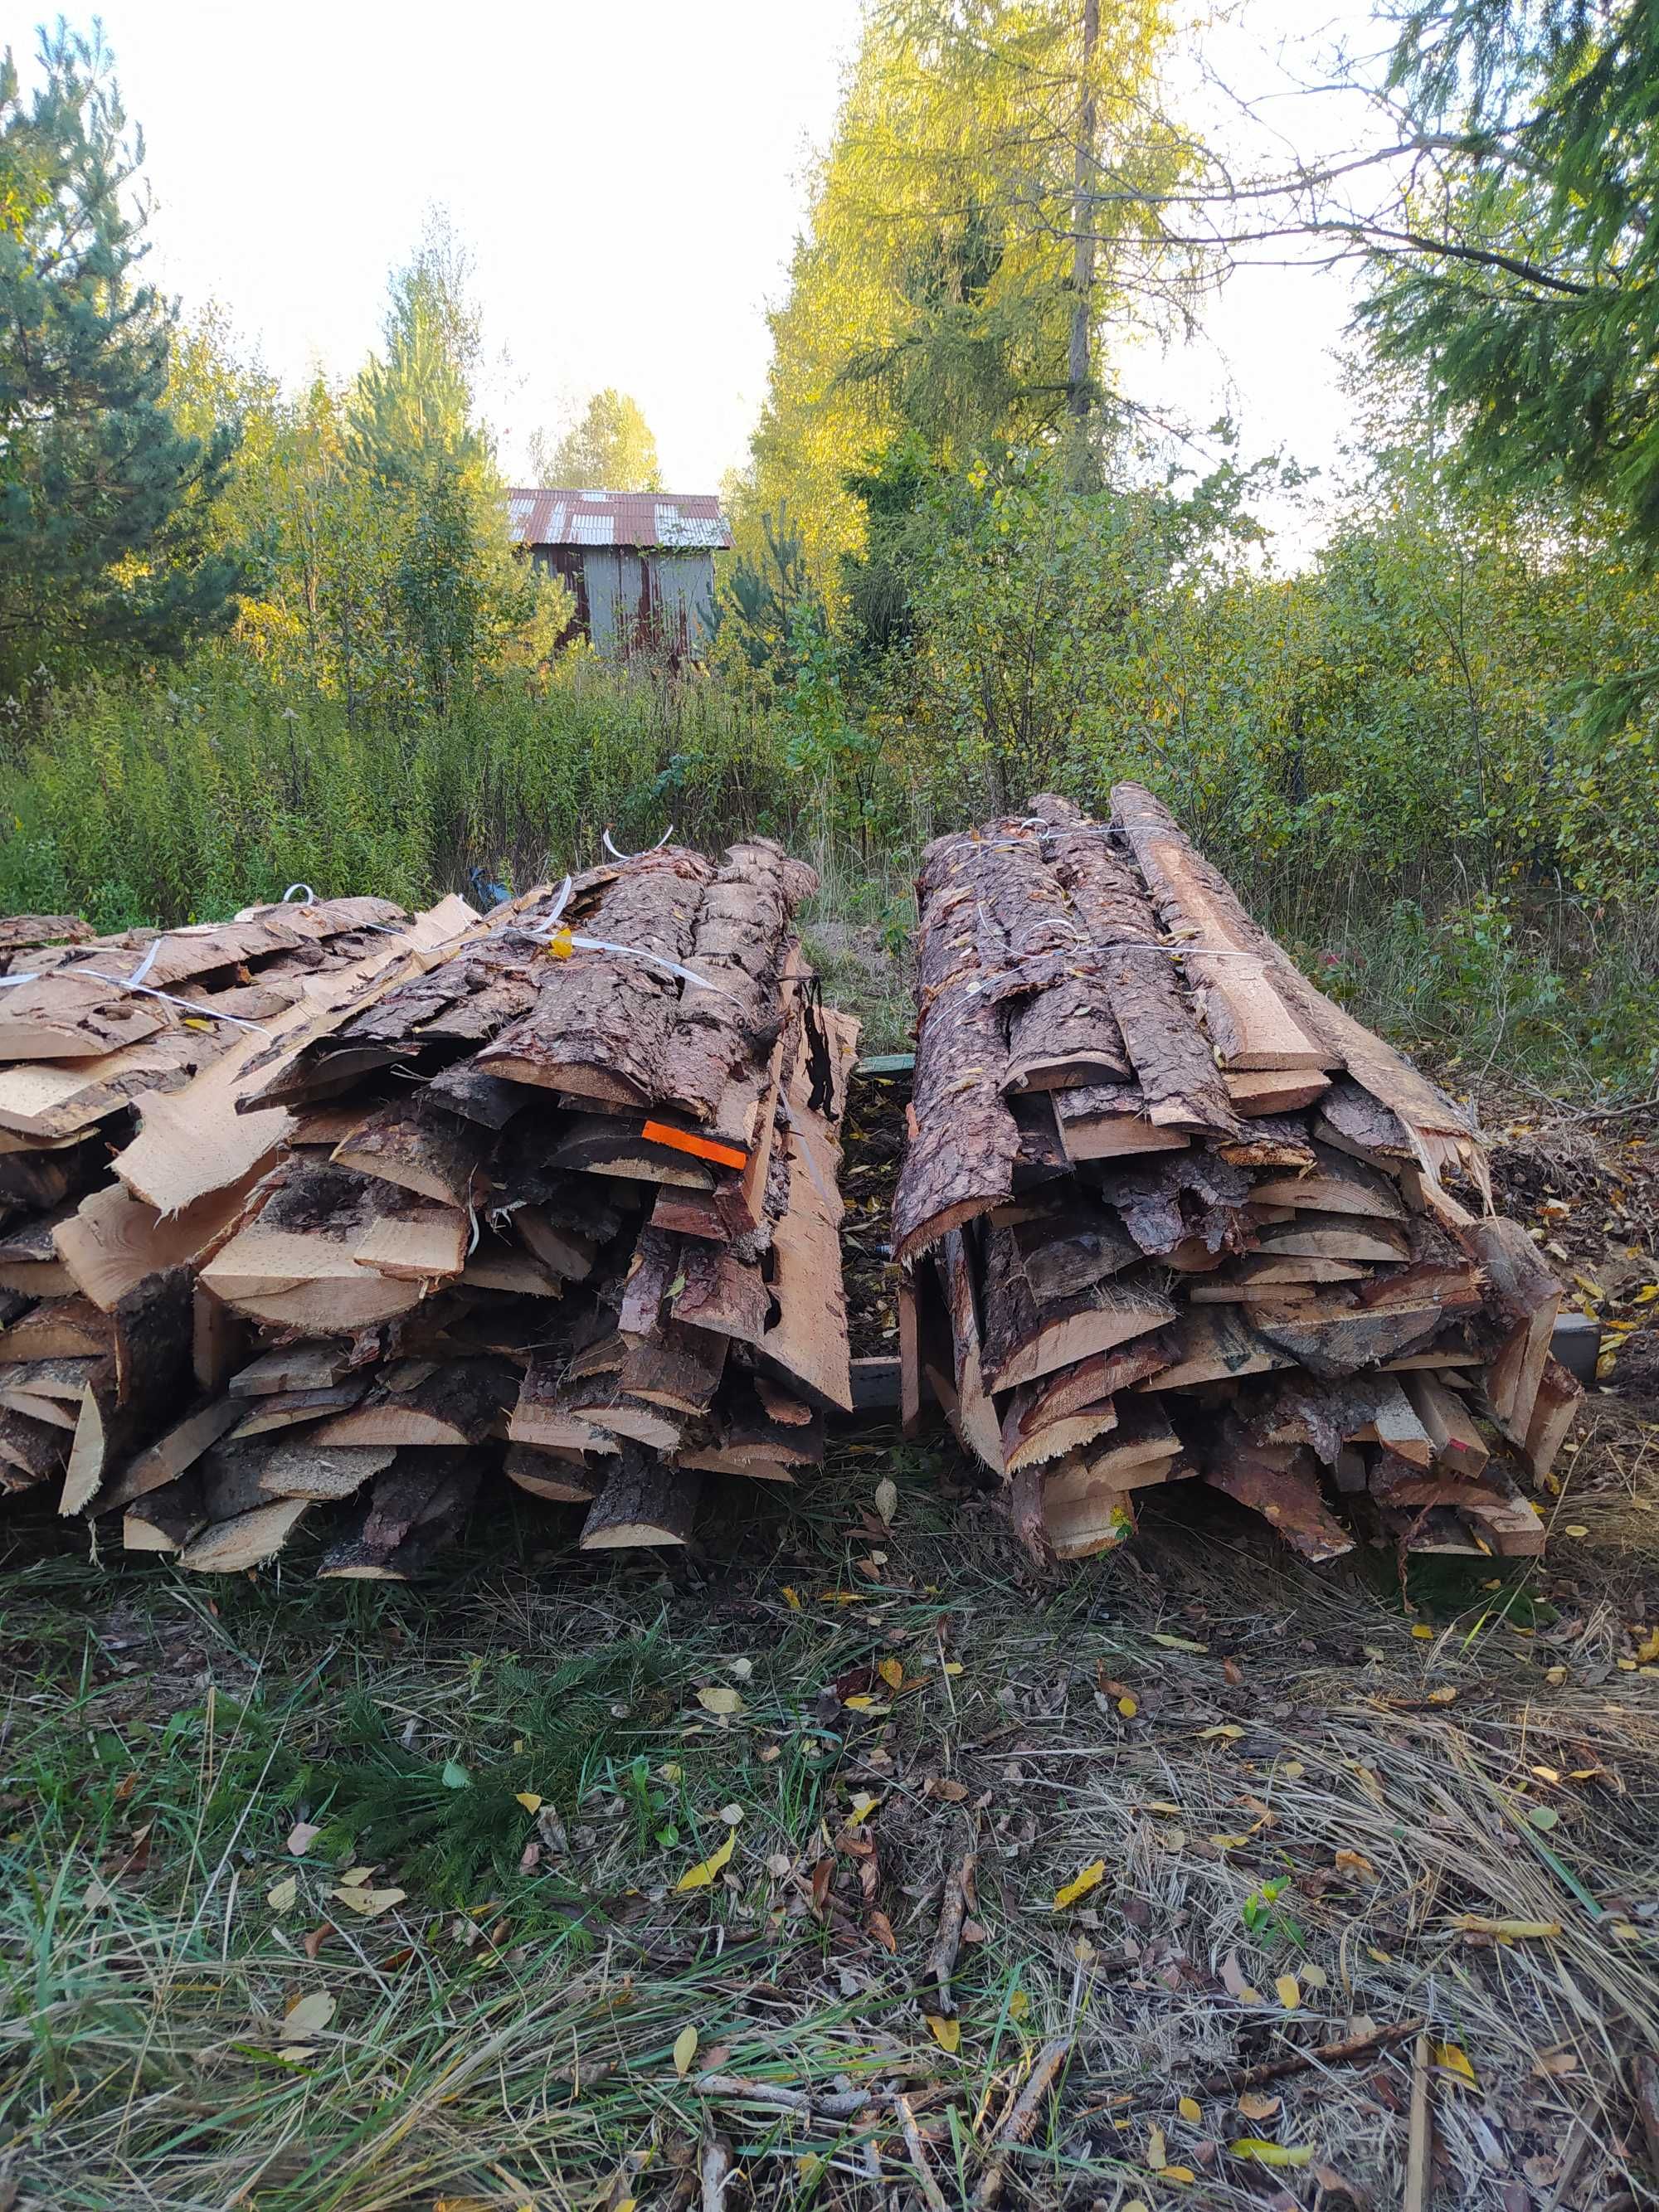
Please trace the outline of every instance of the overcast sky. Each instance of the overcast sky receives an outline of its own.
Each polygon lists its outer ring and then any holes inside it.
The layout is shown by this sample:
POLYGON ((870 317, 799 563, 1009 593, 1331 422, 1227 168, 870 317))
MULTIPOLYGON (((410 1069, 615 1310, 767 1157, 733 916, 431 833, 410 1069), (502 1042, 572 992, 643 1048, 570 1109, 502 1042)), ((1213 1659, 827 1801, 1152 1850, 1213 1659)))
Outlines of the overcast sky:
MULTIPOLYGON (((377 337, 389 267, 410 255, 428 203, 443 203, 473 251, 488 345, 497 363, 488 399, 509 475, 520 470, 527 435, 607 383, 634 392, 655 430, 672 489, 711 489, 744 453, 765 384, 768 307, 781 295, 791 245, 805 216, 811 155, 827 138, 857 26, 859 0, 629 0, 625 7, 565 0, 288 0, 276 10, 200 0, 103 0, 100 12, 131 115, 144 127, 155 211, 152 269, 189 311, 214 298, 284 379, 352 371, 377 337)), ((1261 273, 1236 280, 1211 316, 1206 341, 1164 357, 1144 349, 1127 368, 1130 387, 1206 418, 1224 403, 1239 418, 1249 453, 1279 446, 1314 465, 1332 460, 1342 423, 1331 357, 1346 314, 1346 288, 1331 275, 1261 273)), ((1314 0, 1245 0, 1230 52, 1249 72, 1285 32, 1308 33, 1314 0)))

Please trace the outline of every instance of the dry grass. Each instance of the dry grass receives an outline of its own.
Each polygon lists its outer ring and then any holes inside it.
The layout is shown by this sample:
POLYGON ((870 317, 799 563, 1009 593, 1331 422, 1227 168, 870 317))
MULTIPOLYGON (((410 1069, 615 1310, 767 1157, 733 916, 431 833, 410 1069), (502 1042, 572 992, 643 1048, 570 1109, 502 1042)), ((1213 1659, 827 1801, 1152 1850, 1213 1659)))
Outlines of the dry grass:
MULTIPOLYGON (((93 1581, 26 1527, 1 1627, 8 1657, 3 2153, 22 2201, 68 2208, 381 2212, 455 2202, 544 2208, 693 2202, 697 2146, 724 2134, 755 2203, 873 2206, 916 2185, 892 2093, 908 2090, 931 2175, 950 2204, 969 2202, 1006 2105, 1047 2039, 1067 2043, 1060 2084, 1010 2169, 1008 2203, 1247 2204, 1352 2188, 1394 2202, 1406 2140, 1407 2058, 1399 2050, 1274 2083, 1279 2110, 1251 2122, 1206 2079, 1373 2023, 1426 2017, 1475 2073, 1437 2086, 1440 2202, 1481 2207, 1547 2201, 1563 2144, 1583 2124, 1573 2205, 1601 2203, 1640 2166, 1623 2069, 1659 2036, 1654 1971, 1659 1713, 1652 1672, 1626 1672, 1653 1571, 1643 1555, 1565 1536, 1547 1575, 1447 1578, 1411 1613, 1389 1576, 1319 1575, 1279 1558, 1243 1515, 1171 1498, 1135 1547, 1046 1589, 1028 1584, 988 1507, 939 1495, 936 1466, 856 1442, 799 1501, 732 1494, 751 1534, 741 1570, 593 1569, 535 1556, 550 1523, 525 1513, 440 1588, 374 1595, 302 1581, 185 1586, 147 1565, 93 1581), (959 2048, 940 2047, 927 1973, 945 1874, 975 1848, 977 1900, 957 1978, 959 2048), (783 2113, 695 2087, 702 2069, 818 2093, 866 2087, 870 2104, 851 2118, 783 2113), (343 1869, 371 1860, 407 1897, 363 1921, 331 1899, 343 1869), (310 1994, 337 2003, 299 2064, 280 2056, 283 2007, 310 1994), (1311 2152, 1316 2163, 1274 2173, 1224 2148, 1243 2133, 1311 2152), (712 1887, 681 1894, 678 1880, 729 1832, 721 1808, 738 1809, 734 1856, 712 1887), (600 1650, 588 1679, 538 1702, 537 1689, 581 1644, 600 1650), (514 1793, 539 1784, 562 1826, 520 1871, 538 1824, 514 1793), (1559 1928, 1508 1943, 1460 1927, 1466 1913, 1559 1928), (897 1472, 901 1504, 890 1530, 871 1508, 877 1478, 897 1472), (1104 1878, 1064 1913, 1054 1892, 1096 1859, 1104 1878), (301 1811, 323 1833, 297 1861, 283 1841, 301 1811), (676 2075, 672 2046, 688 2025, 701 2039, 689 2077, 676 2075), (711 1716, 696 1692, 735 1687, 743 1709, 711 1716), (295 1905, 275 1911, 266 1893, 293 1873, 295 1905)), ((1646 1440, 1598 1486, 1581 1464, 1568 1498, 1653 1480, 1646 1440)))

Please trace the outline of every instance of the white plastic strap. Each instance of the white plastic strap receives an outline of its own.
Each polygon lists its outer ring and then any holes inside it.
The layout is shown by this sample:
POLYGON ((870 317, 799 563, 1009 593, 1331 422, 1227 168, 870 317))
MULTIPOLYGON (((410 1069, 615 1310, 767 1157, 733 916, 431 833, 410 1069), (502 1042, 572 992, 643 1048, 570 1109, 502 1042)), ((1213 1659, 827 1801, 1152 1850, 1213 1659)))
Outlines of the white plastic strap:
POLYGON ((297 882, 291 884, 285 891, 280 902, 286 903, 293 902, 298 894, 303 894, 302 903, 309 905, 316 902, 316 896, 312 886, 303 882, 297 882))
POLYGON ((608 826, 602 833, 602 843, 605 850, 617 860, 625 862, 635 860, 665 848, 673 835, 673 826, 672 823, 662 836, 654 845, 638 853, 624 853, 616 847, 611 836, 608 826))

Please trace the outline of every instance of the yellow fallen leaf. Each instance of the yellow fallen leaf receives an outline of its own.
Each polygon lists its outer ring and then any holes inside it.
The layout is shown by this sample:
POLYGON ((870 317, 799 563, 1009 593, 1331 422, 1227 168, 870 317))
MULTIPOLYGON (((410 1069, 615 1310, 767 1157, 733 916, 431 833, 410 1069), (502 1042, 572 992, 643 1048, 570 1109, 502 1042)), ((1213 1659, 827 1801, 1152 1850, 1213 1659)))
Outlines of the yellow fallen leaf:
POLYGON ((1435 2066, 1470 2087, 1478 2087, 1477 2076, 1467 2053, 1457 2045, 1437 2043, 1431 2045, 1431 2056, 1435 2066))
POLYGON ((1241 1725, 1230 1723, 1211 1725, 1199 1731, 1199 1741, 1219 1740, 1234 1741, 1241 1740, 1246 1732, 1241 1725))
POLYGON ((881 1799, 866 1792, 860 1792, 854 1796, 849 1808, 849 1820, 854 1824, 861 1823, 878 1807, 881 1799))
POLYGON ((1160 2172, 1167 2165, 1167 2146, 1164 2130, 1154 2124, 1149 2130, 1146 2154, 1146 2162, 1150 2170, 1160 2172))
POLYGON ((880 1678, 891 1688, 897 1689, 902 1686, 904 1676, 903 1666, 900 1661, 891 1657, 884 1659, 878 1663, 877 1672, 880 1678))
POLYGON ((1017 2021, 1027 2018, 1030 2011, 1030 2001, 1028 1993, 1022 1988, 1017 1988, 1011 1993, 1008 2008, 1010 2018, 1017 2021))
POLYGON ((717 1716, 732 1716, 742 1710, 743 1701, 740 1693, 735 1689, 725 1685, 698 1688, 696 1694, 699 1704, 708 1711, 717 1716))
POLYGON ((1328 1978, 1323 1968, 1312 1962, 1306 1962, 1300 1971, 1302 1981, 1305 1986, 1319 1990, 1323 1990, 1328 1986, 1328 1978))
POLYGON ((1250 2160, 1273 2167, 1301 2167, 1310 2164, 1314 2154, 1311 2146, 1287 2146, 1261 2138, 1244 2137, 1235 2140, 1228 2146, 1231 2154, 1238 2159, 1250 2160))
POLYGON ((673 2045, 672 2061, 676 2075, 683 2078, 687 2072, 697 2050, 699 2039, 698 2031, 695 2026, 688 2025, 680 2032, 673 2045))
POLYGON ((325 1992, 300 1996, 289 2006, 278 2027, 279 2039, 287 2042, 299 2040, 316 2033, 328 2026, 336 2011, 336 1999, 325 1992))
POLYGON ((942 1671, 946 1677, 954 1678, 961 1675, 963 1671, 963 1663, 957 1662, 945 1662, 942 1671))
POLYGON ((1453 1916, 1448 1924, 1460 1932, 1487 1935, 1505 1941, 1553 1938, 1561 1936, 1562 1928, 1559 1923, 1510 1918, 1494 1918, 1471 1913, 1453 1916))
POLYGON ((1458 1692, 1455 1687, 1451 1686, 1442 1686, 1429 1692, 1426 1702, 1437 1705, 1445 1705, 1455 1701, 1458 1692))
POLYGON ((1054 1900, 1054 1910, 1065 1911, 1098 1886, 1103 1880, 1106 1870, 1104 1860, 1098 1860, 1081 1869, 1073 1880, 1056 1891, 1054 1900))
POLYGON ((1302 1991, 1295 1974, 1286 1972, 1276 1978, 1274 1986, 1280 2003, 1287 2011, 1298 2008, 1302 2001, 1302 1991))
POLYGON ((1579 1539, 1586 1538, 1590 1532, 1587 1525, 1578 1523, 1566 1525, 1564 1533, 1567 1537, 1579 1539))
POLYGON ((1552 1686, 1558 1686, 1565 1681, 1567 1675, 1567 1668, 1563 1665, 1557 1664, 1546 1670, 1545 1680, 1552 1686))
POLYGON ((1117 1711, 1125 1718, 1134 1718, 1139 1711, 1138 1699, 1131 1693, 1125 1693, 1117 1699, 1117 1711))
POLYGON ((297 1878, 289 1876, 272 1885, 267 1893, 267 1903, 272 1911, 279 1914, 286 1914, 295 1903, 297 1893, 297 1878))
POLYGON ((1231 1834, 1213 1834, 1208 1839, 1212 1845, 1221 1850, 1235 1850, 1247 1846, 1252 1839, 1249 1835, 1231 1834))
POLYGON ((330 1893, 333 1897, 364 1917, 374 1917, 405 1899, 407 1892, 400 1887, 372 1888, 357 1885, 337 1887, 330 1893))
POLYGON ((1162 2170, 1160 2178, 1166 2182, 1172 2182, 1190 2185, 1196 2179, 1194 2171, 1183 2166, 1175 2165, 1166 2165, 1162 2170))
POLYGON ((1300 1779, 1305 1772, 1304 1765, 1298 1760, 1292 1759, 1285 1762, 1279 1769, 1279 1774, 1285 1778, 1290 1780, 1300 1779))
POLYGON ((712 1886, 717 1876, 732 1858, 735 1848, 736 1831, 732 1828, 707 1859, 690 1868, 680 1878, 676 1886, 677 1893, 685 1893, 712 1886))
POLYGON ((1167 1633, 1152 1633, 1149 1640, 1163 1647, 1199 1654, 1207 1653, 1208 1644, 1167 1633))
POLYGON ((1373 1865, 1364 1853, 1350 1849, 1342 1849, 1336 1851, 1334 1859, 1334 1867, 1339 1870, 1353 1873, 1375 1884, 1380 1879, 1373 1865))
POLYGON ((1258 2092, 1244 2092, 1237 2099, 1238 2108, 1248 2119, 1263 2121, 1272 2118, 1281 2108, 1281 2100, 1276 2096, 1258 2092))
POLYGON ((528 1812, 533 1814, 539 1811, 544 1802, 542 1796, 537 1793, 526 1790, 515 1794, 516 1801, 528 1812))
POLYGON ((1197 2100, 1189 2096, 1183 2096, 1178 2100, 1177 2108, 1181 2118, 1190 2124, 1197 2124, 1202 2119, 1201 2108, 1197 2100))
POLYGON ((927 2025, 935 2039, 946 2052, 955 2054, 959 2050, 961 2036, 960 2022, 956 2018, 928 2014, 926 2017, 927 2025))
POLYGON ((798 1593, 793 1586, 782 1586, 781 1594, 787 1606, 793 1610, 801 1610, 801 1601, 798 1593))
POLYGON ((1421 1622, 1412 1625, 1410 1634, 1413 1638, 1420 1640, 1433 1640, 1436 1632, 1432 1626, 1421 1622))
POLYGON ((859 1712, 884 1713, 891 1710, 887 1705, 868 1695, 860 1693, 848 1696, 842 1700, 844 1707, 859 1712))
POLYGON ((1366 1946, 1368 1955, 1378 1964, 1393 1964, 1393 1955, 1385 1950, 1375 1946, 1366 1946))
POLYGON ((1182 1809, 1178 1804, 1167 1801, 1148 1801, 1142 1809, 1150 1812, 1179 1818, 1182 1809))

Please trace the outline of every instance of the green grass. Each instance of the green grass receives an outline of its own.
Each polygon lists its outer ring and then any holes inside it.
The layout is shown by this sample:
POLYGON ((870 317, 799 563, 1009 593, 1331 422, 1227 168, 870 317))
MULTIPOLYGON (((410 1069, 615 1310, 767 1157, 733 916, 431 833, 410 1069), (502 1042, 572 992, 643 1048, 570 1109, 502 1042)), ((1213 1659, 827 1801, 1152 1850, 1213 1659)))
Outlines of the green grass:
POLYGON ((411 2212, 435 2205, 678 2205, 702 2142, 724 2136, 757 2203, 871 2205, 915 2180, 892 2097, 904 2091, 947 2203, 972 2194, 1009 2101, 1047 2037, 1068 2040, 1068 2066, 1012 2166, 1011 2203, 1255 2203, 1252 2177, 1219 2146, 1246 2131, 1304 2146, 1388 2202, 1402 2157, 1402 2059, 1285 2081, 1280 2114, 1250 2128, 1201 2078, 1370 2015, 1382 2026, 1425 2011, 1469 2052, 1484 2101, 1443 2089, 1441 2129, 1462 2204, 1501 2204, 1483 2127, 1522 2159, 1548 2155, 1571 2111, 1591 2116, 1604 2179, 1627 2117, 1623 2054, 1653 2036, 1659 1709, 1644 1679, 1620 1673, 1648 1562, 1622 1553, 1625 1492, 1576 1467, 1565 1511, 1593 1525, 1581 1584, 1441 1573, 1422 1642, 1391 1577, 1305 1571, 1231 1507, 1153 1504, 1130 1550, 1033 1584, 988 1504, 954 1494, 951 1458, 853 1438, 816 1485, 723 1492, 703 1558, 595 1565, 564 1549, 568 1517, 506 1504, 425 1587, 314 1583, 304 1553, 261 1577, 192 1581, 149 1559, 89 1565, 45 1522, 16 1523, 0 1625, 8 1695, 0 1832, 0 2184, 64 2211, 411 2212), (940 2045, 927 1970, 945 1870, 977 1850, 976 1927, 956 1975, 959 2048, 940 2045), (1452 1932, 1458 1911, 1559 1923, 1559 1940, 1503 1948, 1452 1932), (333 1894, 356 1868, 403 1896, 365 1918, 333 1894), (867 2091, 860 2112, 769 2109, 768 2087, 820 2100, 867 2091), (334 2009, 301 2043, 282 2033, 287 2008, 320 1996, 334 2009), (1153 2124, 1194 2182, 1162 2185, 1147 2164, 1153 2124), (1061 1914, 1054 1891, 1099 1858, 1100 1885, 1061 1914), (706 1887, 677 1885, 730 1838, 732 1858, 706 1887), (1231 1952, 1261 2001, 1234 1999, 1218 1977, 1231 1952), (1535 2055, 1560 2045, 1575 2071, 1536 2076, 1535 2055), (1272 1993, 1285 1971, 1304 1978, 1295 2016, 1272 1993), (874 1510, 883 1474, 900 1486, 891 1528, 874 1510), (689 2026, 699 2049, 682 2077, 673 2048, 689 2026), (704 2070, 760 2087, 705 2093, 704 2070), (1340 1851, 1362 1853, 1376 1879, 1341 1872, 1340 1851), (731 1715, 706 1709, 707 1689, 737 1692, 731 1715))

